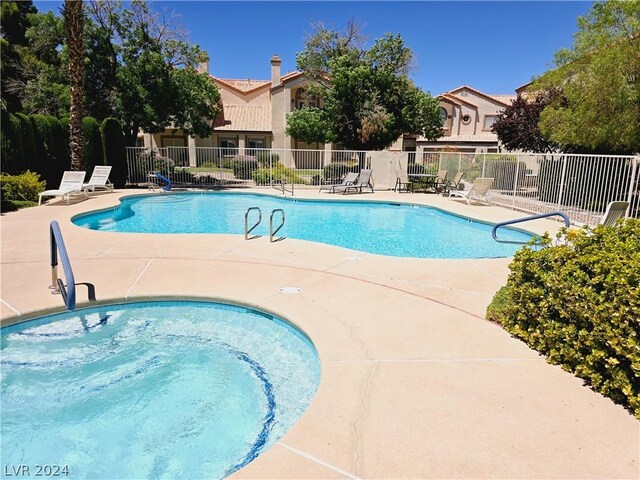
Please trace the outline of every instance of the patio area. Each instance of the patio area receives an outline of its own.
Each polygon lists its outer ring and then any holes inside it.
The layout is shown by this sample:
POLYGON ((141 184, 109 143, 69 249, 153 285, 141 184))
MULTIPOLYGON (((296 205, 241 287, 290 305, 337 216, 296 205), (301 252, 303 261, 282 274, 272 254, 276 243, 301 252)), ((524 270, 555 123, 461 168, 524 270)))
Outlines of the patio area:
MULTIPOLYGON (((60 202, 1 215, 2 284, 0 316, 4 326, 39 312, 64 309, 61 297, 50 294, 49 222, 59 221, 77 281, 94 283, 98 302, 110 303, 153 298, 198 298, 224 300, 268 311, 300 327, 316 345, 321 363, 321 384, 308 410, 285 436, 248 466, 235 473, 232 478, 617 478, 640 479, 640 424, 628 411, 583 385, 582 381, 558 367, 547 364, 544 358, 484 318, 487 305, 508 277, 510 259, 445 260, 386 257, 295 239, 272 243, 265 237, 246 242, 241 235, 162 235, 98 232, 74 226, 69 219, 75 214, 116 205, 119 197, 148 190, 122 190, 66 204, 60 202), (300 287, 299 295, 286 295, 277 291, 284 286, 300 287)), ((492 223, 522 217, 522 213, 494 206, 468 206, 464 201, 423 194, 378 192, 367 195, 340 196, 340 200, 373 200, 427 204, 492 223)), ((523 226, 536 233, 555 233, 561 224, 540 219, 523 226)), ((296 189, 296 198, 335 199, 331 194, 296 189)), ((78 304, 86 302, 86 288, 78 287, 78 304)))

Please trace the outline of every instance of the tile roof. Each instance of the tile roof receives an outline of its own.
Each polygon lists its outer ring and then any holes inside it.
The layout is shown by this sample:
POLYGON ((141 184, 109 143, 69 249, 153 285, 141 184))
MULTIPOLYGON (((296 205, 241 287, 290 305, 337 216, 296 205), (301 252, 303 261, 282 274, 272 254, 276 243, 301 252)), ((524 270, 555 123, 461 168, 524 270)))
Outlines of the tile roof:
POLYGON ((222 113, 214 120, 214 130, 219 131, 260 131, 271 132, 271 107, 260 105, 248 105, 226 104, 222 106, 222 113))
MULTIPOLYGON (((467 143, 480 142, 498 142, 498 138, 496 134, 489 132, 484 132, 476 134, 443 136, 438 138, 437 142, 440 143, 469 142, 467 143)), ((423 142, 427 140, 423 137, 419 137, 418 140, 423 142)))
POLYGON ((454 102, 454 103, 463 104, 476 108, 478 108, 479 107, 475 104, 465 99, 460 98, 453 94, 449 93, 444 93, 446 94, 441 95, 441 98, 448 99, 454 102))
POLYGON ((271 80, 263 80, 241 79, 225 79, 213 77, 215 80, 241 92, 246 93, 260 88, 271 84, 271 80))

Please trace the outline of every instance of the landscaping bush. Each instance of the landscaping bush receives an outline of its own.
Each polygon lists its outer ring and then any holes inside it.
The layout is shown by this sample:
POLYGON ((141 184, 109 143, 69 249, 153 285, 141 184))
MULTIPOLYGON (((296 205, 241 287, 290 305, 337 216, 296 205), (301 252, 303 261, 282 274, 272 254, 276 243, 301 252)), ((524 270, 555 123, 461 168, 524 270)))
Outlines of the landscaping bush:
POLYGON ((17 117, 9 113, 3 108, 1 122, 1 133, 2 137, 1 145, 2 165, 3 171, 10 173, 17 173, 24 169, 25 161, 21 123, 17 117))
POLYGON ((156 151, 152 150, 148 152, 142 153, 137 157, 135 165, 131 173, 130 182, 134 184, 146 184, 149 180, 148 175, 150 171, 157 172, 166 177, 172 180, 175 170, 175 162, 171 158, 157 155, 156 151))
POLYGON ((277 153, 266 151, 261 151, 256 153, 255 157, 258 162, 260 167, 268 167, 279 163, 279 156, 277 153))
POLYGON ((40 181, 39 174, 28 171, 19 175, 9 175, 4 173, 0 175, 1 185, 1 195, 2 211, 10 211, 25 206, 35 205, 38 199, 38 193, 45 191, 45 181, 40 181))
MULTIPOLYGON (((58 165, 57 148, 60 140, 56 139, 56 135, 60 135, 61 127, 58 120, 52 117, 37 114, 30 116, 35 142, 36 159, 32 165, 27 164, 27 167, 40 174, 47 184, 47 188, 58 188, 62 176, 61 172, 65 169, 63 165, 58 165), (60 125, 60 129, 56 128, 60 125)), ((59 162, 65 162, 61 158, 59 162)))
POLYGON ((95 118, 91 117, 84 117, 82 121, 82 128, 85 145, 84 146, 84 156, 82 169, 86 171, 91 175, 95 166, 98 165, 104 165, 104 154, 99 124, 95 118))
POLYGON ((234 176, 239 179, 245 179, 243 180, 251 179, 253 172, 259 168, 259 165, 256 157, 251 156, 247 155, 239 155, 232 158, 230 163, 228 167, 223 163, 223 168, 232 168, 234 173, 234 176))
POLYGON ((427 172, 426 168, 423 165, 414 163, 409 163, 407 166, 407 172, 409 175, 414 174, 426 174, 427 172))
POLYGON ((20 165, 16 173, 24 172, 26 170, 31 166, 35 164, 35 160, 37 157, 37 152, 32 124, 28 116, 22 113, 18 113, 14 116, 19 119, 21 131, 24 156, 24 163, 20 165))
POLYGON ((110 179, 116 188, 124 188, 128 173, 125 142, 123 130, 119 121, 114 118, 106 118, 100 126, 100 131, 102 140, 104 163, 112 167, 110 179))
POLYGON ((629 219, 615 227, 599 226, 592 230, 565 232, 568 242, 564 245, 545 248, 539 251, 526 247, 517 252, 510 267, 511 271, 506 287, 499 291, 487 311, 487 318, 499 323, 508 331, 548 357, 548 361, 576 374, 595 390, 626 406, 640 419, 640 220, 629 219))
POLYGON ((271 168, 261 168, 254 171, 252 176, 257 185, 268 185, 272 182, 280 182, 300 184, 306 184, 305 179, 296 174, 294 170, 286 167, 280 163, 279 163, 271 168))
POLYGON ((323 168, 323 178, 326 183, 340 183, 342 179, 347 173, 354 172, 359 172, 359 167, 358 163, 352 162, 347 163, 345 162, 334 162, 327 165, 323 168))

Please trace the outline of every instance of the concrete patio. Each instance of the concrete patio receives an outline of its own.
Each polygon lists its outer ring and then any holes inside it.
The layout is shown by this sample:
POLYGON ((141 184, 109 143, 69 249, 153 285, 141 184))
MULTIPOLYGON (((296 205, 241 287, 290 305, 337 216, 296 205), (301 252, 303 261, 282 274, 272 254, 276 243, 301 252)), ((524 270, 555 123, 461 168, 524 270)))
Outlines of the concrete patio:
MULTIPOLYGON (((251 464, 234 474, 234 478, 551 478, 640 479, 640 423, 626 410, 588 388, 575 376, 545 362, 544 358, 483 317, 496 290, 507 282, 509 259, 450 260, 385 257, 290 238, 273 244, 265 237, 246 242, 240 235, 161 235, 97 232, 74 226, 69 219, 77 213, 116 205, 120 196, 147 191, 128 190, 96 195, 68 206, 60 201, 4 215, 0 218, 2 263, 1 316, 3 326, 32 316, 37 312, 62 310, 62 298, 50 294, 49 221, 59 221, 77 281, 94 283, 99 302, 118 302, 161 297, 221 299, 269 311, 292 322, 309 335, 318 350, 322 367, 320 387, 309 409, 283 438, 251 464), (303 289, 299 295, 284 295, 277 290, 286 285, 303 289)), ((459 214, 494 222, 524 216, 499 207, 475 206, 434 195, 380 192, 339 197, 346 200, 387 200, 429 204, 459 214)), ((536 233, 557 231, 559 223, 540 220, 526 226, 536 233)), ((296 197, 333 199, 331 194, 301 189, 296 197)), ((78 301, 86 300, 86 290, 79 286, 78 301)))

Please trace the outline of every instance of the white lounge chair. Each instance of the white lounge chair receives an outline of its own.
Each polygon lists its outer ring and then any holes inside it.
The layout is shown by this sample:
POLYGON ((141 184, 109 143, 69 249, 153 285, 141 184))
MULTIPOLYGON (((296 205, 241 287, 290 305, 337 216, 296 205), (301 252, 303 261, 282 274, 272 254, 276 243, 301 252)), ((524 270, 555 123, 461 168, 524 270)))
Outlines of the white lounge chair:
POLYGON ((628 208, 629 203, 625 201, 612 201, 607 205, 605 213, 600 221, 600 225, 609 226, 614 226, 617 221, 624 216, 628 208))
POLYGON ((66 200, 68 206, 70 197, 71 195, 84 195, 86 198, 86 193, 83 189, 83 184, 86 173, 85 171, 65 171, 58 189, 48 190, 39 194, 39 205, 41 205, 43 195, 44 196, 63 196, 66 200))
POLYGON ((468 206, 472 200, 488 203, 487 194, 495 178, 478 178, 474 181, 473 185, 469 191, 463 191, 451 190, 449 193, 449 197, 460 197, 466 200, 468 206))
POLYGON ((339 187, 344 187, 348 186, 353 185, 358 177, 358 173, 353 172, 349 172, 344 177, 341 184, 329 184, 320 186, 320 191, 327 190, 331 193, 335 193, 335 189, 339 187))
POLYGON ((368 169, 362 169, 356 180, 353 184, 344 186, 338 186, 334 188, 333 192, 342 192, 343 194, 351 190, 355 190, 362 194, 363 188, 369 188, 373 194, 373 187, 371 181, 372 170, 368 169))
POLYGON ((95 166, 91 177, 88 183, 83 184, 83 189, 85 192, 94 191, 97 189, 106 189, 113 192, 113 184, 109 183, 109 177, 112 167, 110 166, 95 166))

